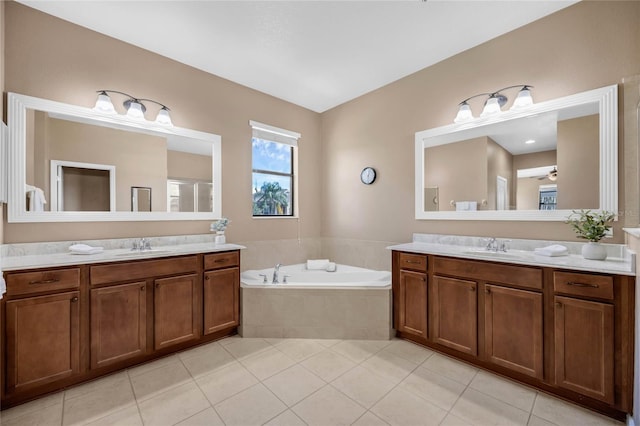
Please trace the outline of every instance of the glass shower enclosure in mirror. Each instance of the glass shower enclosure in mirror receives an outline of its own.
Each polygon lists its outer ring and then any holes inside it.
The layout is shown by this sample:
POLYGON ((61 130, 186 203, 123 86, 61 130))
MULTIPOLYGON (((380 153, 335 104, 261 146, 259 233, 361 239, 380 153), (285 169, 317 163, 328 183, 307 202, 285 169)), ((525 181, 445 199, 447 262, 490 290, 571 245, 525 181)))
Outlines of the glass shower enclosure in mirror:
POLYGON ((175 127, 167 127, 118 115, 108 115, 86 108, 10 93, 9 99, 10 154, 8 220, 12 222, 103 221, 184 220, 211 220, 221 216, 221 138, 217 135, 175 127), (195 200, 186 188, 201 188, 195 200), (175 182, 186 182, 177 193, 172 189, 175 182))
POLYGON ((446 126, 415 133, 415 173, 416 219, 495 220, 564 220, 575 209, 584 209, 617 211, 617 85, 599 89, 536 104, 521 110, 504 112, 495 117, 477 118, 470 122, 446 126))

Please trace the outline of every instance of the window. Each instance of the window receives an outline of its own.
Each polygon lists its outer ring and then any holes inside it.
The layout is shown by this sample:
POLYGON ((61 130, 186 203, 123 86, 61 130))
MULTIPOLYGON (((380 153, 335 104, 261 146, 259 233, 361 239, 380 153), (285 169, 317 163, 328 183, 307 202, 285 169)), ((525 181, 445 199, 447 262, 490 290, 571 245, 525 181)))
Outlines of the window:
POLYGON ((291 217, 296 214, 297 190, 296 162, 297 156, 297 140, 301 136, 297 133, 250 121, 252 129, 252 204, 254 217, 287 216, 291 217))

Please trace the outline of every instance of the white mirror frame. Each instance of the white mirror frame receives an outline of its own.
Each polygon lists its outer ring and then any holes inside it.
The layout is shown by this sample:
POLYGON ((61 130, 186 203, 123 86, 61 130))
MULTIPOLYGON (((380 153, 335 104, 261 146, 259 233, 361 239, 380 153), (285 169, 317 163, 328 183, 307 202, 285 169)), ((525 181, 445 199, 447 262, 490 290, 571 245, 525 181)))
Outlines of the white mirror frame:
POLYGON ((609 211, 618 214, 618 88, 616 84, 598 89, 539 103, 522 109, 505 111, 495 117, 476 118, 469 122, 449 125, 418 132, 415 135, 415 218, 425 220, 488 220, 511 221, 565 221, 573 210, 496 210, 458 211, 424 211, 424 149, 428 147, 483 136, 487 127, 495 124, 578 106, 598 102, 599 110, 599 207, 596 211, 609 211))
POLYGON ((8 92, 8 124, 9 130, 8 169, 8 215, 7 219, 9 223, 39 222, 151 221, 214 220, 222 217, 221 176, 221 136, 179 127, 165 127, 152 122, 134 120, 122 115, 109 115, 97 112, 92 109, 8 92), (214 198, 212 212, 135 212, 127 211, 105 212, 35 212, 27 211, 24 192, 26 176, 26 115, 28 108, 69 117, 77 121, 87 123, 100 123, 110 127, 150 134, 183 137, 212 143, 212 170, 214 198))

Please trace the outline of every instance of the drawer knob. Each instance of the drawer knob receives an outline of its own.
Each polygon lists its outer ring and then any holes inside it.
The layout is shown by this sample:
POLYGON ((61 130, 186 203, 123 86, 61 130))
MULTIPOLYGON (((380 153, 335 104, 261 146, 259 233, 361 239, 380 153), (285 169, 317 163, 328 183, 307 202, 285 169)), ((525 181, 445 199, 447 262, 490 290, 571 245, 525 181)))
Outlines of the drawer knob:
POLYGON ((599 288, 599 285, 595 284, 582 283, 578 282, 567 282, 568 285, 577 287, 590 288, 599 288))
POLYGON ((412 264, 419 264, 422 262, 418 261, 405 260, 405 263, 412 264))
POLYGON ((71 300, 71 302, 76 302, 78 301, 78 297, 73 297, 71 300))
POLYGON ((215 263, 223 263, 227 261, 227 259, 225 258, 221 259, 218 259, 213 262, 215 263))

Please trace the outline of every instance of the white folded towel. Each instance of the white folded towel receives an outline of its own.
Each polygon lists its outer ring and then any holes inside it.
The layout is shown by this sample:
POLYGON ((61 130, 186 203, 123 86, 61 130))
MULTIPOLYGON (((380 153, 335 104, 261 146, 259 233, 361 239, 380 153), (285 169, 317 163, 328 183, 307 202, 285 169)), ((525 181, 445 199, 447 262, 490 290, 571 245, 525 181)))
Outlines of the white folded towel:
POLYGON ((307 260, 307 270, 326 270, 330 263, 329 259, 309 259, 311 260, 307 260))
POLYGON ((550 257, 565 256, 569 254, 566 246, 561 245, 557 244, 554 244, 549 246, 540 248, 535 248, 534 253, 538 255, 546 256, 550 257))
POLYGON ((94 254, 103 252, 103 247, 86 245, 87 244, 74 244, 69 247, 70 252, 73 254, 94 254))
POLYGON ((335 262, 329 262, 327 267, 326 270, 328 272, 335 272, 337 270, 337 266, 335 262))
POLYGON ((25 184, 25 189, 29 199, 28 211, 44 211, 44 206, 47 202, 44 193, 42 189, 31 185, 25 184))
POLYGON ((0 299, 4 298, 3 297, 3 294, 6 293, 6 283, 2 275, 1 270, 0 273, 0 299))

